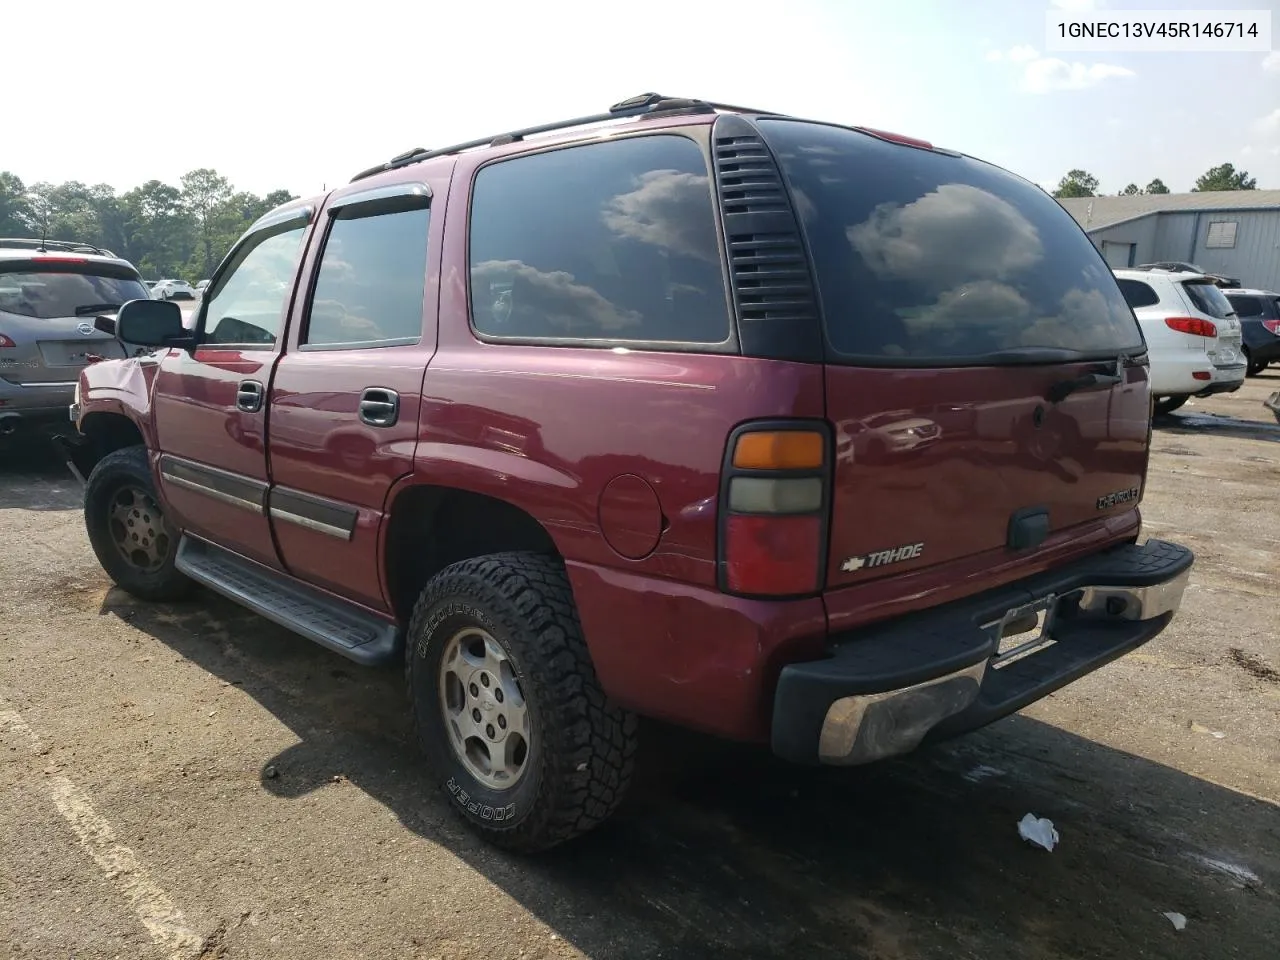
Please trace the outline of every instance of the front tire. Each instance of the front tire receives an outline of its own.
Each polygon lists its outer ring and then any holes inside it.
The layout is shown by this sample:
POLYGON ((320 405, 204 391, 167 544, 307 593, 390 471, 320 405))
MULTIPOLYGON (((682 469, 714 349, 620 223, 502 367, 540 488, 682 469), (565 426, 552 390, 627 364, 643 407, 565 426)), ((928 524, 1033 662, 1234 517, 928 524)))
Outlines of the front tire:
POLYGON ((562 563, 550 557, 528 553, 504 553, 462 561, 446 568, 428 583, 414 608, 406 645, 406 678, 416 734, 451 803, 471 828, 495 845, 522 852, 542 851, 586 832, 608 818, 621 803, 632 774, 637 741, 637 717, 608 701, 595 676, 562 563))
POLYGON ((1180 396, 1159 397, 1154 404, 1153 408, 1155 416, 1162 416, 1167 415, 1180 408, 1188 401, 1189 397, 1184 395, 1180 396))
POLYGON ((150 601, 163 601, 179 599, 189 594, 194 584, 175 568, 179 535, 166 520, 160 507, 145 447, 133 446, 110 453, 97 463, 86 481, 84 512, 87 534, 102 567, 116 584, 133 596, 150 601))

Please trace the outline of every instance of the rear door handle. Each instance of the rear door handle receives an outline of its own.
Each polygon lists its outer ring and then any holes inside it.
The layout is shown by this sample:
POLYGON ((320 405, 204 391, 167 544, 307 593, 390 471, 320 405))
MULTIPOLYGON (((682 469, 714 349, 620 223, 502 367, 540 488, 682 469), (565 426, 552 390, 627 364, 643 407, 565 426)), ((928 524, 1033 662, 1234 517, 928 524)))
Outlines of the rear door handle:
POLYGON ((399 405, 399 397, 396 391, 385 388, 372 387, 364 389, 359 404, 359 416, 361 421, 369 426, 388 427, 393 425, 398 421, 399 405))
POLYGON ((254 413, 261 410, 263 403, 264 389, 262 383, 252 380, 244 380, 238 386, 236 400, 237 408, 244 412, 254 413))

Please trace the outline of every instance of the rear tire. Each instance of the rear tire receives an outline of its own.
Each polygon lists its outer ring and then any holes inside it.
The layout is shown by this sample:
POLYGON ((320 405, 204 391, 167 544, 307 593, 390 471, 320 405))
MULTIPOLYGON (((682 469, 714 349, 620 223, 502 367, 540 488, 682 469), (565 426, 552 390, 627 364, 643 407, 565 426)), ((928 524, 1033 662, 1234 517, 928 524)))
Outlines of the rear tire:
POLYGON ((1268 364, 1265 362, 1254 362, 1252 358, 1251 353, 1246 346, 1242 350, 1246 363, 1246 374, 1250 377, 1256 377, 1265 370, 1268 364))
POLYGON ((599 684, 579 624, 567 575, 558 559, 531 553, 503 553, 457 562, 428 582, 415 606, 406 642, 406 679, 416 735, 452 806, 479 835, 502 848, 523 852, 543 851, 588 831, 609 817, 622 801, 634 768, 638 721, 634 715, 609 702, 599 684))
POLYGON ((1180 408, 1188 401, 1189 397, 1185 396, 1160 397, 1155 400, 1153 407, 1155 416, 1162 416, 1167 415, 1180 408))
POLYGON ((166 520, 160 507, 145 447, 132 446, 109 454, 95 465, 86 482, 84 512, 86 528, 91 545, 103 568, 117 585, 136 598, 151 601, 179 600, 191 592, 195 584, 175 568, 179 535, 166 520))

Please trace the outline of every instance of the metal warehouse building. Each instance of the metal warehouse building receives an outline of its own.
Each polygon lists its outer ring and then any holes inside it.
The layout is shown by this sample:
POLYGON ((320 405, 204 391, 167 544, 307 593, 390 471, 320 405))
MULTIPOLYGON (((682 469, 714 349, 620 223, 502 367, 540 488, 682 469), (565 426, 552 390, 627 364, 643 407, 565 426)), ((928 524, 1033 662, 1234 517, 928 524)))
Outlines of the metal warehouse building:
POLYGON ((1194 263, 1211 273, 1239 278, 1244 286, 1280 291, 1280 190, 1237 191, 1072 198, 1058 201, 1080 223, 1113 269, 1160 261, 1180 261, 1194 263))

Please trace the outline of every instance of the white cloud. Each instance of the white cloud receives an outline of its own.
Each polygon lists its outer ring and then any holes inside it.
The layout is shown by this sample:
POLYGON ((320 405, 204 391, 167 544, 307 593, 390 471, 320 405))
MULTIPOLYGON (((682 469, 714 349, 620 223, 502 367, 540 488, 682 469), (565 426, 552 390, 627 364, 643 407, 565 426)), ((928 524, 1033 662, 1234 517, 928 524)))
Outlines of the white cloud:
POLYGON ((1027 62, 1021 86, 1027 92, 1041 94, 1059 90, 1079 90, 1094 86, 1108 79, 1130 77, 1135 75, 1134 71, 1114 64, 1096 63, 1088 65, 1081 63, 1071 63, 1055 58, 1040 58, 1027 62))
POLYGON ((1263 70, 1267 72, 1280 73, 1280 51, 1271 51, 1264 59, 1261 65, 1263 70))
POLYGON ((990 62, 1006 61, 1017 63, 1021 63, 1035 60, 1039 55, 1035 48, 1025 44, 1013 47, 1008 52, 995 49, 987 52, 985 59, 990 62))
POLYGON ((1253 125, 1253 129, 1260 135, 1264 137, 1268 137, 1276 134, 1280 134, 1280 108, 1278 108, 1267 115, 1258 119, 1253 125))

